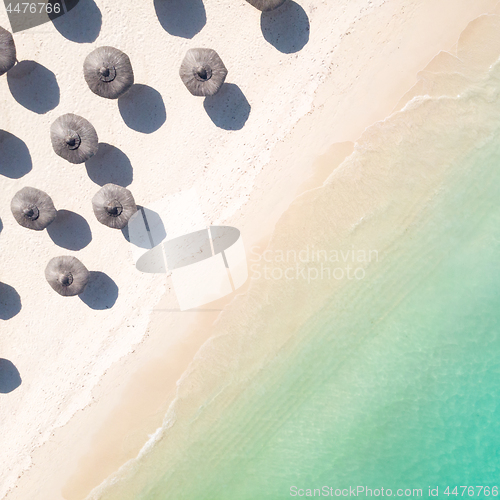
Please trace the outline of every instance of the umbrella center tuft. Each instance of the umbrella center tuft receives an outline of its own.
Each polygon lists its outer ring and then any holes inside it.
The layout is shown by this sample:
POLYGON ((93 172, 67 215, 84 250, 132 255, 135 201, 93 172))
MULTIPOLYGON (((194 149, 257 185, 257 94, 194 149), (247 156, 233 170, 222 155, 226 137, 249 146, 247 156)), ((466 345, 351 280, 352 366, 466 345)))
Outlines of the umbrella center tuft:
POLYGON ((68 147, 70 150, 74 150, 78 149, 81 143, 81 139, 79 135, 76 131, 72 130, 69 130, 65 138, 65 142, 68 147))
POLYGON ((194 75, 197 80, 202 81, 204 82, 209 80, 212 76, 212 71, 210 67, 206 66, 199 66, 194 69, 194 75))
POLYGON ((73 282, 73 276, 71 272, 67 272, 61 276, 60 281, 63 286, 70 286, 73 282))
POLYGON ((100 80, 104 82, 109 82, 113 81, 116 77, 116 69, 112 66, 106 66, 102 65, 98 70, 98 75, 100 80))
POLYGON ((112 217, 118 217, 123 211, 123 207, 121 203, 117 200, 116 199, 109 202, 106 208, 108 214, 112 217))
POLYGON ((39 215, 39 211, 37 207, 35 205, 31 205, 23 209, 23 215, 27 218, 33 221, 38 219, 39 215))

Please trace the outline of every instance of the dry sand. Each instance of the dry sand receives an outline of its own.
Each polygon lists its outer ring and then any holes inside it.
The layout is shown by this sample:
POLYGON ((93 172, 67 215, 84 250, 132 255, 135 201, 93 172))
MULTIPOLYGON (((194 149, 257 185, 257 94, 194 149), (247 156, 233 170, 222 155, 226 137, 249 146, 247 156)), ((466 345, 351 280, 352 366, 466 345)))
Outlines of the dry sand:
MULTIPOLYGON (((163 276, 142 275, 135 270, 124 237, 96 223, 89 201, 99 187, 84 166, 70 166, 53 154, 48 137, 49 124, 60 114, 73 111, 91 120, 102 141, 121 149, 129 157, 134 173, 130 186, 139 204, 147 206, 166 194, 196 186, 209 222, 230 224, 240 228, 247 248, 258 244, 262 249, 277 220, 298 193, 322 183, 352 150, 353 144, 366 127, 384 118, 406 101, 399 101, 417 82, 417 74, 442 50, 452 50, 461 32, 472 19, 495 8, 496 0, 384 1, 300 2, 311 25, 309 42, 298 52, 285 55, 262 38, 258 13, 243 1, 206 1, 207 25, 191 40, 168 35, 158 22, 152 5, 138 12, 134 4, 117 9, 98 1, 103 21, 99 38, 91 44, 68 41, 50 24, 15 35, 19 60, 33 59, 53 71, 60 89, 59 106, 42 114, 36 97, 17 94, 17 102, 8 88, 16 79, 3 77, 0 83, 2 110, 0 128, 20 137, 28 146, 34 168, 18 180, 0 176, 0 215, 4 227, 0 235, 2 258, 0 280, 16 288, 22 299, 21 313, 1 325, 0 356, 12 360, 24 381, 16 391, 1 396, 0 421, 2 426, 0 498, 81 499, 123 463, 134 456, 160 424, 182 373, 211 332, 211 326, 231 297, 209 307, 214 311, 178 313, 171 285, 163 276), (137 82, 158 90, 166 109, 166 121, 157 131, 146 133, 146 123, 126 115, 131 103, 119 105, 130 124, 144 132, 127 127, 116 102, 101 100, 87 89, 80 72, 83 59, 94 46, 113 45, 130 54, 137 82), (186 92, 176 72, 185 49, 195 46, 215 47, 229 68, 228 82, 238 86, 252 107, 246 123, 238 130, 224 130, 213 123, 208 113, 221 125, 221 115, 186 92), (25 184, 38 187, 50 193, 57 207, 77 212, 89 222, 93 240, 78 252, 58 247, 47 233, 29 234, 12 220, 9 208, 10 197, 25 184), (106 272, 119 288, 116 303, 108 310, 92 309, 80 299, 57 297, 44 281, 43 270, 50 257, 60 254, 75 254, 92 270, 106 272)), ((296 21, 304 20, 301 9, 294 7, 296 21)), ((1 12, 0 25, 7 27, 6 14, 1 12)), ((235 86, 228 89, 241 99, 235 86)), ((121 173, 130 177, 130 167, 121 173)), ((56 235, 59 245, 68 245, 56 235)))

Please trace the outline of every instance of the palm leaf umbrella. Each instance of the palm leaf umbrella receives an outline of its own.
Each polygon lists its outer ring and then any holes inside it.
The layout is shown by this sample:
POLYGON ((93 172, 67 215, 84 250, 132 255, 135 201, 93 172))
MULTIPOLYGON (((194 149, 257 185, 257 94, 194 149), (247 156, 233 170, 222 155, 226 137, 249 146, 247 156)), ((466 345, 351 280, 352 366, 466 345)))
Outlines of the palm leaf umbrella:
POLYGON ((70 162, 76 164, 83 163, 95 155, 98 149, 98 137, 94 128, 90 122, 84 118, 73 114, 65 114, 56 119, 51 128, 51 139, 53 148, 56 154, 70 162))
POLYGON ((129 57, 124 53, 116 48, 105 46, 96 49, 87 56, 84 63, 84 77, 91 91, 102 97, 110 99, 117 99, 128 91, 134 82, 134 74, 129 57))
POLYGON ((203 48, 197 48, 188 50, 181 65, 179 73, 182 80, 190 92, 196 96, 208 96, 215 95, 220 89, 224 82, 228 72, 223 62, 215 50, 203 48))
POLYGON ((137 212, 137 208, 132 193, 127 189, 114 184, 106 184, 100 189, 92 199, 93 209, 98 221, 107 226, 112 228, 121 229, 125 227, 133 214, 137 212))
POLYGON ((275 9, 281 6, 286 0, 247 0, 247 2, 254 6, 256 8, 262 11, 270 11, 275 9))
POLYGON ((59 256, 51 259, 48 264, 45 270, 45 277, 52 288, 61 295, 66 296, 72 296, 77 295, 83 292, 88 282, 90 273, 84 265, 76 257, 70 256, 59 256))
POLYGON ((0 27, 0 76, 4 74, 8 71, 15 65, 16 61, 16 50, 14 41, 11 33, 4 29, 5 28, 0 27))
POLYGON ((40 231, 44 229, 53 222, 56 217, 57 212, 55 208, 52 200, 48 194, 38 189, 31 187, 25 187, 16 193, 11 202, 11 210, 14 217, 21 226, 31 229, 40 231))

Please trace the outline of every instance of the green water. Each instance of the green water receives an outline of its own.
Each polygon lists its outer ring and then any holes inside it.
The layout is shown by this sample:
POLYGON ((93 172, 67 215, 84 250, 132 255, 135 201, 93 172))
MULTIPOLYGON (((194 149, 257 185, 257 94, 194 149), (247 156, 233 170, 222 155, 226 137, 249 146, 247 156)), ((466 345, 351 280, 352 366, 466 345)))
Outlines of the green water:
MULTIPOLYGON (((500 96, 491 89, 500 86, 495 78, 462 102, 463 113, 484 112, 485 119, 460 132, 465 135, 478 133, 478 144, 451 165, 451 174, 419 212, 414 221, 386 249, 379 262, 368 270, 366 279, 346 285, 341 292, 325 298, 316 311, 281 348, 272 353, 251 376, 239 370, 236 353, 209 398, 194 412, 180 409, 160 441, 125 474, 123 479, 98 498, 160 500, 249 500, 290 498, 294 492, 326 488, 315 494, 361 486, 380 490, 421 489, 425 498, 430 488, 439 488, 439 498, 457 498, 444 490, 462 486, 500 486, 500 96)), ((453 116, 447 120, 435 118, 435 141, 422 150, 422 157, 438 150, 452 132, 453 116)), ((402 152, 388 151, 391 157, 420 154, 417 139, 402 152)), ((454 144, 461 144, 458 132, 454 144)))
POLYGON ((384 263, 384 268, 370 293, 354 290, 350 307, 334 299, 303 328, 304 340, 299 349, 275 360, 250 386, 220 422, 215 422, 206 441, 190 447, 173 475, 144 492, 147 499, 277 499, 290 497, 290 488, 347 488, 361 485, 371 488, 420 488, 427 497, 429 486, 439 487, 443 499, 446 486, 499 486, 500 478, 500 152, 497 144, 491 144, 474 158, 476 181, 460 185, 462 191, 444 194, 428 223, 415 234, 416 249, 409 243, 384 263), (387 292, 390 287, 398 288, 398 275, 410 280, 414 288, 399 302, 387 292), (396 305, 387 312, 388 298, 396 305))

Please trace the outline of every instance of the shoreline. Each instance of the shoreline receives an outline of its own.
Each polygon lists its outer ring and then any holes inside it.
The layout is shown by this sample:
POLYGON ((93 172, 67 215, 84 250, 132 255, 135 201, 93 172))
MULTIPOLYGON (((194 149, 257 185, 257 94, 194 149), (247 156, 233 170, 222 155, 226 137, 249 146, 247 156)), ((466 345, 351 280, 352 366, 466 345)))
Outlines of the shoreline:
MULTIPOLYGON (((160 424, 180 378, 199 349, 210 336, 207 326, 217 321, 219 310, 187 320, 183 316, 168 322, 172 331, 179 331, 175 342, 160 333, 167 321, 151 315, 147 336, 135 347, 134 352, 112 365, 93 390, 93 403, 78 413, 65 426, 55 430, 51 439, 33 453, 34 465, 22 477, 17 488, 4 498, 10 499, 25 498, 27 493, 49 494, 55 500, 57 492, 62 491, 61 499, 74 500, 85 497, 102 479, 104 464, 122 463, 135 456, 145 443, 144 439, 160 424), (137 403, 139 396, 143 397, 149 416, 145 423, 139 411, 128 423, 119 422, 137 403), (165 371, 165 355, 169 356, 174 366, 165 371), (155 381, 163 377, 167 380, 155 387, 155 381), (148 385, 153 388, 146 395, 143 385, 148 385), (92 437, 86 435, 84 429, 92 428, 92 437), (152 357, 156 359, 155 366, 147 366, 152 357), (117 433, 113 436, 108 435, 110 428, 117 433), (73 456, 76 448, 80 450, 78 457, 73 456), (137 429, 135 420, 139 420, 141 429, 137 429), (127 372, 128 383, 121 377, 127 372), (79 471, 77 478, 74 473, 77 466, 79 471)), ((335 124, 335 115, 341 114, 342 99, 332 98, 328 85, 335 74, 328 75, 316 90, 313 107, 275 148, 268 164, 271 173, 264 172, 258 177, 257 184, 240 217, 236 216, 225 222, 242 228, 246 248, 271 235, 275 223, 299 193, 320 186, 331 173, 331 165, 338 161, 338 166, 349 153, 351 144, 359 137, 354 135, 390 115, 398 101, 415 83, 416 75, 440 50, 450 50, 465 26, 460 26, 430 42, 420 60, 414 63, 417 67, 412 75, 405 74, 395 89, 387 89, 382 80, 376 88, 382 96, 375 110, 362 115, 363 102, 352 108, 350 121, 335 124), (296 138, 311 137, 320 121, 322 130, 330 129, 330 133, 321 138, 316 137, 301 151, 296 138), (309 175, 298 180, 284 170, 292 163, 293 173, 302 173, 306 164, 309 175), (262 229, 262 217, 267 213, 267 227, 262 229), (359 117, 360 112, 366 122, 376 117, 374 121, 365 124, 359 117), (281 181, 277 190, 271 188, 277 180, 281 181), (276 205, 276 198, 286 193, 281 202, 276 205), (244 217, 250 214, 254 217, 254 223, 244 217), (443 38, 452 42, 442 47, 443 38), (315 168, 310 166, 315 156, 315 168), (269 207, 276 207, 269 215, 269 207), (338 138, 333 142, 327 137, 338 138)), ((174 299, 167 292, 155 309, 169 306, 174 299)), ((386 79, 398 73, 399 68, 387 68, 386 79)), ((351 99, 364 92, 364 86, 352 90, 351 99)), ((497 2, 482 2, 480 10, 487 4, 493 6, 497 2)), ((478 15, 467 17, 469 22, 478 15)), ((370 86, 371 81, 364 81, 365 85, 370 86)), ((401 19, 401 27, 406 23, 401 19)))

